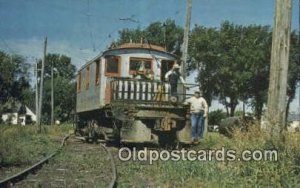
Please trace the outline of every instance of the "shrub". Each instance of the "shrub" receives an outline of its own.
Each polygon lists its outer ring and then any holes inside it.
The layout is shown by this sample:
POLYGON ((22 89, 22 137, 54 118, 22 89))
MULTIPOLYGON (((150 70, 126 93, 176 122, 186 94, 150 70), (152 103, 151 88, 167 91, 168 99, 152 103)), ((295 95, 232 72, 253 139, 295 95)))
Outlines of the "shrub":
POLYGON ((211 125, 220 125, 221 121, 221 120, 226 118, 226 113, 221 110, 215 110, 217 111, 213 111, 209 112, 208 119, 208 124, 211 125))
MULTIPOLYGON (((218 162, 214 160, 210 161, 173 161, 159 162, 145 169, 145 173, 150 174, 151 178, 159 184, 169 187, 180 187, 184 186, 191 187, 275 187, 300 187, 300 138, 299 134, 285 132, 283 133, 285 140, 281 140, 270 136, 270 134, 260 129, 257 123, 248 127, 248 131, 242 131, 239 129, 233 129, 231 139, 220 134, 214 133, 209 133, 203 142, 192 149, 196 150, 203 149, 219 149, 223 147, 226 149, 234 149, 239 156, 243 150, 271 150, 276 149, 278 152, 278 161, 228 161, 218 162)), ((141 175, 143 172, 139 172, 141 175)))

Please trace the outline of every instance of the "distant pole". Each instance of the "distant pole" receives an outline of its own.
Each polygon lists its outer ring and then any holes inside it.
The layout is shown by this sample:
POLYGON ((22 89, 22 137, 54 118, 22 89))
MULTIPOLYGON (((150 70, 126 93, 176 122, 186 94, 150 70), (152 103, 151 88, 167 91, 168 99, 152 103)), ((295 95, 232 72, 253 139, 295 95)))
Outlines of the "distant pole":
POLYGON ((40 88, 39 105, 39 120, 38 118, 39 131, 41 134, 41 127, 42 111, 42 103, 43 91, 43 87, 44 73, 44 69, 46 58, 47 42, 47 38, 46 36, 44 43, 44 49, 42 63, 41 71, 40 88))
POLYGON ((34 71, 36 81, 35 86, 35 105, 36 111, 35 109, 36 113, 36 123, 38 126, 39 119, 38 121, 39 117, 39 111, 38 96, 38 62, 36 62, 35 67, 35 73, 34 71))
POLYGON ((272 42, 271 60, 270 73, 270 77, 268 94, 267 113, 267 118, 269 126, 271 132, 276 134, 280 132, 284 128, 286 121, 286 113, 287 97, 286 93, 287 89, 287 77, 288 71, 289 53, 290 43, 291 21, 291 0, 276 0, 276 9, 274 20, 272 42))
POLYGON ((53 63, 52 61, 51 70, 51 125, 54 125, 54 90, 53 75, 53 63))
POLYGON ((182 50, 182 56, 181 61, 182 59, 181 69, 181 73, 183 78, 186 78, 186 65, 188 53, 188 46, 189 34, 190 26, 191 16, 192 4, 192 0, 187 0, 187 6, 186 19, 184 31, 183 45, 182 50))

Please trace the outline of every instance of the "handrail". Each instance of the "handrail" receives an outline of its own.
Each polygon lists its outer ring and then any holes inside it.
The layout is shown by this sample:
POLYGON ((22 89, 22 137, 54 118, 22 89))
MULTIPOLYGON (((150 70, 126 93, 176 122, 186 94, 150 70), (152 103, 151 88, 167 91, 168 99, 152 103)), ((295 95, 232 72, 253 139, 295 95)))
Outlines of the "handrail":
MULTIPOLYGON (((154 102, 158 104, 168 103, 171 96, 170 87, 169 83, 155 80, 150 80, 138 79, 140 80, 129 78, 114 78, 111 82, 111 97, 112 101, 131 101, 150 102, 154 102)), ((187 97, 192 95, 184 92, 177 92, 175 96, 179 99, 180 102, 184 101, 187 97)), ((193 84, 185 84, 188 86, 197 86, 199 85, 193 84)), ((181 86, 184 84, 179 84, 179 88, 181 86)))
MULTIPOLYGON (((139 81, 153 83, 160 83, 169 84, 169 82, 157 80, 142 79, 138 79, 126 77, 112 77, 112 81, 124 80, 131 81, 139 81)), ((200 86, 197 84, 187 83, 184 85, 193 86, 200 86)))

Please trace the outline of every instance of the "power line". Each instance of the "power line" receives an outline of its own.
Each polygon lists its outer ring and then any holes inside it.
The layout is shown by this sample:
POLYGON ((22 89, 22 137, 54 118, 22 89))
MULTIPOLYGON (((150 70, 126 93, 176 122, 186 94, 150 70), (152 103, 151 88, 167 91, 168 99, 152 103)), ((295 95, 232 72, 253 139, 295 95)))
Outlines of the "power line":
POLYGON ((87 10, 88 14, 86 14, 87 18, 88 30, 89 28, 90 34, 90 38, 93 49, 93 51, 96 51, 95 46, 94 38, 92 30, 91 22, 91 18, 90 18, 92 14, 90 14, 90 0, 87 0, 87 10))

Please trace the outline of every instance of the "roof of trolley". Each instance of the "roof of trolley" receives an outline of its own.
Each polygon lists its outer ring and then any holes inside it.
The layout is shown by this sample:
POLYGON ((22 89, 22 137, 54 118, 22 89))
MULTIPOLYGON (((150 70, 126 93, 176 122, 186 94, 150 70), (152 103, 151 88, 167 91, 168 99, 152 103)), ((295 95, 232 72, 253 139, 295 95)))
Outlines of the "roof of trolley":
POLYGON ((82 70, 87 65, 100 59, 101 57, 109 55, 116 55, 133 53, 135 52, 148 53, 152 55, 159 55, 164 54, 168 56, 168 58, 173 59, 173 60, 178 59, 178 55, 177 57, 176 55, 166 51, 166 49, 160 46, 151 44, 141 43, 125 43, 118 46, 111 47, 98 55, 94 58, 86 62, 78 71, 82 70))
POLYGON ((166 52, 166 49, 160 46, 151 44, 139 43, 126 43, 122 44, 116 48, 122 49, 125 48, 139 48, 150 49, 160 51, 166 52))

